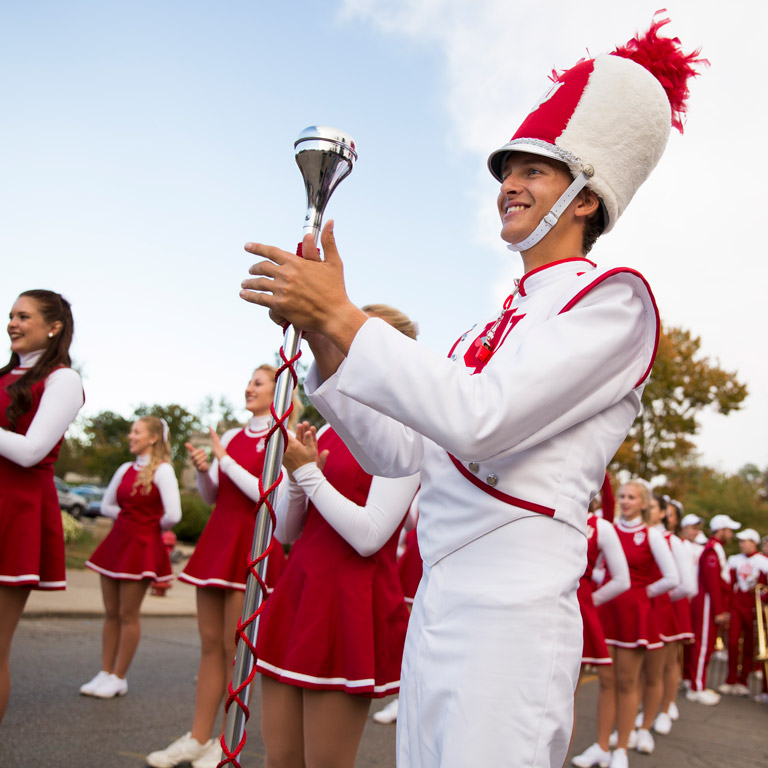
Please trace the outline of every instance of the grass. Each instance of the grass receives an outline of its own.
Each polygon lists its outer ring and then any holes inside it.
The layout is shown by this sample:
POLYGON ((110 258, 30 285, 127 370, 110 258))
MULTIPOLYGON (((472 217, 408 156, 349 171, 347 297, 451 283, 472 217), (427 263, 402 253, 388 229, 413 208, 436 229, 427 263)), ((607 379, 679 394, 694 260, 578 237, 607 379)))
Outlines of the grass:
POLYGON ((65 563, 67 568, 83 569, 85 561, 87 560, 96 548, 96 541, 92 532, 88 530, 84 530, 78 540, 70 543, 65 546, 65 563))

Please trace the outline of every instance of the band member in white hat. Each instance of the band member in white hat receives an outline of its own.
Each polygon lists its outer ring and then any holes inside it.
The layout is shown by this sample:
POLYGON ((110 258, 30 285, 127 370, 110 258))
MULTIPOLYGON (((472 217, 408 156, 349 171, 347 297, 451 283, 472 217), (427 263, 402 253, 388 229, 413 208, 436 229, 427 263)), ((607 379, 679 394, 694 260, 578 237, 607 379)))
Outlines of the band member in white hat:
POLYGON ((710 522, 711 537, 705 546, 699 561, 699 591, 692 601, 692 615, 695 637, 690 663, 689 673, 691 686, 685 697, 689 700, 708 705, 718 704, 721 696, 706 687, 707 669, 719 627, 727 623, 730 586, 730 577, 723 545, 732 539, 734 530, 738 530, 742 525, 723 513, 714 516, 710 522))
POLYGON ((753 668, 755 605, 755 589, 758 583, 765 584, 768 576, 768 559, 759 552, 760 535, 751 527, 736 534, 741 552, 728 558, 727 563, 730 572, 732 591, 729 613, 728 644, 728 674, 726 680, 718 689, 721 693, 747 696, 751 693, 746 681, 753 668))
POLYGON ((697 55, 683 55, 677 41, 657 36, 663 21, 613 54, 588 59, 562 74, 508 142, 489 157, 489 170, 501 184, 497 202, 502 239, 521 254, 525 275, 493 317, 461 335, 445 359, 359 311, 347 296, 331 221, 322 233, 323 262, 310 237, 303 242, 304 259, 275 247, 250 242, 245 250, 267 260, 254 265, 240 295, 309 332, 316 363, 304 386, 367 471, 392 476, 423 472, 418 535, 425 568, 408 627, 398 721, 399 768, 465 767, 469 765, 547 767, 564 763, 572 728, 573 698, 581 660, 581 623, 575 591, 586 564, 586 519, 589 502, 602 486, 606 467, 639 412, 641 393, 653 362, 659 330, 653 297, 642 275, 630 269, 599 270, 584 257, 597 236, 611 229, 664 150, 671 123, 678 123, 697 55))

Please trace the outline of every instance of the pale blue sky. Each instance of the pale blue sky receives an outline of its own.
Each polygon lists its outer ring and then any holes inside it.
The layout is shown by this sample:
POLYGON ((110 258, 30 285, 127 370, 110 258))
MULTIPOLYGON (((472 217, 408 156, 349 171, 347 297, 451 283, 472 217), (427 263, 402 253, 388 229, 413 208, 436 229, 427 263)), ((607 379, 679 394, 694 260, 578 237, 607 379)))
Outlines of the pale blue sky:
MULTIPOLYGON (((651 20, 657 1, 526 4, 517 0, 364 0, 278 3, 227 0, 0 3, 0 250, 5 276, 0 285, 0 306, 8 308, 19 291, 35 286, 59 290, 73 302, 77 328, 74 356, 85 372, 86 413, 109 409, 127 414, 138 402, 179 402, 194 410, 206 395, 225 395, 237 404, 252 366, 273 359, 281 337, 259 309, 240 302, 236 290, 251 261, 241 245, 251 239, 295 247, 304 213, 304 188, 293 158, 293 140, 304 127, 318 123, 335 125, 355 137, 361 158, 330 204, 353 300, 395 304, 418 321, 427 346, 446 350, 461 330, 496 310, 521 267, 498 239, 494 183, 484 166, 487 153, 506 140, 546 86, 549 69, 570 67, 588 49, 594 54, 622 43, 651 20)), ((768 370, 762 337, 766 250, 747 211, 760 216, 767 199, 754 155, 739 155, 764 133, 766 106, 755 93, 766 8, 747 0, 731 2, 725 19, 714 1, 669 2, 673 31, 689 48, 700 44, 714 65, 693 86, 686 136, 673 135, 666 156, 616 228, 593 252, 600 264, 624 263, 642 270, 653 284, 664 321, 686 326, 703 338, 704 352, 747 379, 752 393, 743 414, 708 418, 700 443, 705 462, 730 471, 749 461, 768 466, 764 428, 768 420, 768 370)))

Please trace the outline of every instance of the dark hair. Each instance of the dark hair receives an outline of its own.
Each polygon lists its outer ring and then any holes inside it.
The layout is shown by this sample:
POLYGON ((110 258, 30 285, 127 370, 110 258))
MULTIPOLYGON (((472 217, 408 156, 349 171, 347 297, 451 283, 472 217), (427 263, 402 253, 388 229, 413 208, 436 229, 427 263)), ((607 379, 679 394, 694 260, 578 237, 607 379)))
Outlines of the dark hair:
POLYGON ((602 207, 602 202, 600 202, 600 208, 588 218, 585 224, 583 232, 582 244, 583 254, 588 254, 604 230, 604 219, 602 207))
MULTIPOLYGON (((59 294, 48 290, 36 289, 23 292, 18 296, 32 299, 48 325, 59 322, 63 325, 60 332, 55 334, 34 366, 6 388, 11 401, 6 410, 6 415, 10 428, 15 431, 18 418, 30 408, 32 403, 31 390, 32 384, 45 379, 55 368, 72 366, 69 351, 74 331, 74 323, 69 302, 59 294)), ((13 352, 9 361, 0 371, 1 377, 18 366, 21 358, 13 352)))
POLYGON ((677 535, 679 535, 681 530, 681 522, 683 515, 683 507, 682 503, 669 497, 666 495, 662 498, 666 501, 667 511, 671 505, 675 510, 676 523, 671 526, 668 510, 665 519, 665 524, 668 530, 670 530, 677 535))

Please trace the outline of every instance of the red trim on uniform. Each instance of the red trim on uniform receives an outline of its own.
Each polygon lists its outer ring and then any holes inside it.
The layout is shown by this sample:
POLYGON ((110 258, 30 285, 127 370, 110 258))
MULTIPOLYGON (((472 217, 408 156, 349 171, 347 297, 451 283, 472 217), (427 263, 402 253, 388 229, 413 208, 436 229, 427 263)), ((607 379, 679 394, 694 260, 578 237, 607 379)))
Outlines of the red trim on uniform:
POLYGON ((521 279, 519 285, 519 294, 524 297, 526 294, 524 286, 527 279, 532 275, 554 266, 568 262, 581 261, 588 263, 594 268, 596 264, 585 258, 581 257, 577 257, 573 258, 568 258, 551 262, 547 264, 535 268, 526 273, 521 279))
POLYGON ((472 329, 470 329, 460 336, 453 345, 448 352, 447 356, 449 359, 457 347, 461 342, 464 339, 468 336, 472 329))
POLYGON ((505 503, 543 515, 554 517, 555 513, 554 509, 517 498, 496 489, 482 482, 479 478, 474 475, 457 459, 452 454, 448 453, 449 457, 461 474, 480 490, 505 503))
POLYGON ((644 373, 635 385, 636 387, 643 383, 650 373, 653 366, 658 348, 660 331, 660 320, 655 298, 647 281, 640 273, 635 270, 628 268, 616 268, 608 271, 597 278, 569 300, 567 304, 561 309, 560 314, 568 311, 590 291, 606 279, 616 274, 627 273, 639 278, 643 283, 647 289, 654 311, 656 319, 656 327, 654 344, 654 348, 649 365, 644 373))

